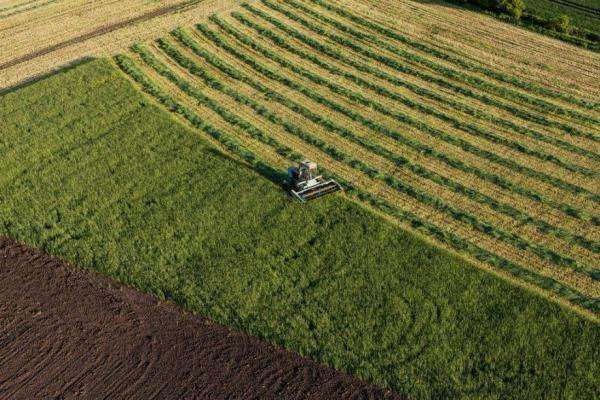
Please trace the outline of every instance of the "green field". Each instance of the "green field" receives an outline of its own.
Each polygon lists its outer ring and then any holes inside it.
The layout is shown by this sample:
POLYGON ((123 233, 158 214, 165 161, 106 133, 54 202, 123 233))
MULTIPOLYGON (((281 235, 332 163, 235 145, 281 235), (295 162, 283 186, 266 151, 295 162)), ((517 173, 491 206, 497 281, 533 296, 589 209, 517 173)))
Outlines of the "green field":
MULTIPOLYGON (((186 308, 394 390, 420 398, 592 398, 599 392, 600 326, 544 298, 494 277, 402 230, 340 195, 303 205, 291 201, 276 184, 282 177, 246 149, 242 154, 248 163, 231 159, 142 96, 113 64, 99 59, 0 97, 0 117, 4 122, 0 144, 0 233, 180 304, 186 308)), ((199 119, 197 123, 231 148, 239 145, 199 119)))
POLYGON ((526 11, 539 16, 545 19, 552 19, 562 14, 566 15, 571 19, 571 23, 573 27, 585 29, 600 35, 600 2, 593 0, 525 0, 525 7, 526 11), (591 9, 599 10, 594 13, 591 9))

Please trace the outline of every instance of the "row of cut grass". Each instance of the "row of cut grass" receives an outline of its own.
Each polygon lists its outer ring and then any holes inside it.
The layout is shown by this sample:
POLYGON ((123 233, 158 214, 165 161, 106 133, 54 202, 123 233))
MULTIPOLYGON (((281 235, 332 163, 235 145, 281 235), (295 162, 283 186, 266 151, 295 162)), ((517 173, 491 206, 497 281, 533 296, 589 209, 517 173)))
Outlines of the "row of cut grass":
MULTIPOLYGON (((394 76, 383 71, 346 56, 334 48, 326 45, 312 37, 308 36, 270 16, 264 15, 269 22, 279 29, 315 50, 328 56, 363 73, 369 74, 399 87, 405 88, 416 94, 433 100, 481 120, 493 122, 521 135, 551 144, 576 154, 582 155, 595 161, 600 161, 600 155, 578 146, 550 135, 544 135, 534 130, 496 116, 461 102, 450 99, 435 92, 394 76)), ((327 69, 328 64, 314 54, 303 51, 272 31, 250 20, 238 12, 233 12, 232 16, 243 24, 253 29, 263 36, 269 39, 279 47, 304 58, 323 68, 327 69)))
MULTIPOLYGON (((327 63, 322 62, 311 55, 298 50, 295 54, 304 59, 308 59, 332 74, 346 78, 359 86, 373 91, 378 94, 402 104, 425 114, 434 116, 440 120, 449 124, 455 128, 474 136, 486 139, 491 143, 500 144, 523 154, 554 164, 571 172, 576 172, 586 176, 600 176, 596 171, 574 164, 550 154, 530 148, 520 143, 495 134, 486 129, 460 120, 434 108, 414 101, 396 92, 391 91, 384 87, 375 84, 353 74, 348 73, 327 63)), ((349 90, 336 84, 331 83, 315 74, 300 67, 280 56, 276 53, 258 44, 249 37, 214 15, 210 19, 222 28, 221 29, 230 34, 264 56, 286 67, 318 84, 329 88, 336 93, 349 90)), ((371 101, 360 94, 353 93, 352 98, 358 98, 364 105, 372 107, 371 101)), ((386 115, 394 117, 390 111, 374 103, 374 108, 386 115)), ((240 19, 246 24, 253 24, 238 13, 233 16, 240 19)), ((262 27, 251 25, 258 29, 262 27)))
MULTIPOLYGON (((577 128, 559 121, 550 120, 543 115, 530 113, 530 112, 506 103, 497 100, 484 94, 477 93, 467 87, 462 87, 449 81, 456 79, 458 73, 441 66, 437 68, 435 63, 431 68, 446 78, 439 78, 402 64, 391 58, 378 53, 362 45, 355 40, 351 40, 332 33, 276 4, 272 3, 267 0, 260 0, 268 7, 294 21, 321 37, 325 37, 364 56, 372 59, 400 72, 409 74, 439 85, 460 94, 467 96, 509 112, 525 120, 549 127, 556 128, 564 132, 577 137, 582 137, 600 143, 600 136, 577 128)), ((485 90, 487 85, 476 80, 464 79, 464 84, 480 89, 485 90)), ((375 45, 384 49, 390 46, 402 57, 411 55, 404 55, 402 50, 381 41, 375 45)), ((242 4, 246 9, 252 12, 261 11, 248 4, 242 4)), ((556 112, 555 107, 548 106, 545 110, 542 106, 542 110, 546 113, 556 112)), ((582 116, 582 119, 590 120, 590 116, 582 116)), ((598 121, 592 120, 587 122, 598 124, 598 121)), ((513 100, 510 96, 507 100, 513 100)))
MULTIPOLYGON (((478 260, 506 271, 519 279, 555 293, 577 305, 594 312, 600 312, 600 301, 585 296, 573 289, 551 278, 545 277, 515 263, 500 257, 493 253, 434 225, 409 212, 399 209, 380 198, 357 188, 342 178, 323 169, 324 176, 335 178, 343 184, 347 194, 370 205, 376 209, 396 218, 410 225, 413 229, 423 232, 444 244, 454 249, 468 254, 478 260)), ((153 95, 160 102, 174 112, 178 113, 188 120, 192 125, 204 130, 205 123, 200 123, 201 119, 190 110, 173 103, 172 98, 153 83, 137 68, 131 59, 121 55, 116 58, 119 65, 139 83, 143 86, 144 90, 153 95)), ((265 166, 257 155, 250 154, 232 138, 225 136, 212 128, 207 133, 219 141, 228 149, 262 170, 272 173, 272 168, 265 166)), ((257 140, 265 140, 265 144, 272 141, 257 135, 257 140)), ((296 156, 293 160, 301 159, 296 156)), ((278 146, 276 143, 270 146, 278 146)), ((287 146, 278 144, 284 148, 287 146)))
MULTIPOLYGON (((452 160, 455 165, 457 160, 453 159, 442 153, 411 138, 406 137, 399 132, 388 128, 372 120, 322 96, 310 90, 306 89, 300 92, 307 97, 327 107, 376 132, 408 145, 418 151, 436 156, 445 162, 452 160)), ((435 138, 440 138, 453 144, 460 143, 460 148, 486 159, 496 160, 500 158, 500 162, 504 162, 518 169, 524 169, 534 176, 542 176, 556 185, 568 187, 579 193, 586 193, 593 197, 593 194, 578 186, 569 184, 542 173, 520 165, 511 160, 504 159, 496 155, 480 149, 467 142, 462 141, 412 118, 408 117, 406 120, 435 138)), ((263 73, 285 85, 291 84, 289 79, 277 73, 267 69, 253 58, 233 47, 226 42, 206 25, 202 24, 197 26, 204 36, 219 47, 224 49, 233 56, 257 71, 263 73)), ((583 219, 595 218, 585 212, 567 204, 562 210, 583 219)), ((494 182, 507 180, 484 171, 486 177, 494 176, 494 182)), ((471 167, 469 172, 482 172, 479 170, 471 167)), ((342 95, 348 94, 341 90, 342 95)), ((352 92, 349 97, 354 98, 352 92)))
MULTIPOLYGON (((557 266, 567 266, 578 272, 585 274, 596 280, 600 276, 600 271, 585 265, 569 257, 563 256, 552 250, 526 240, 515 234, 507 232, 492 225, 478 220, 476 216, 445 203, 442 199, 406 184, 392 176, 376 169, 362 160, 357 159, 343 152, 333 145, 328 144, 311 134, 294 125, 286 123, 282 125, 285 130, 324 152, 334 159, 362 172, 371 178, 380 180, 395 190, 411 197, 422 203, 449 215, 454 219, 470 226, 474 229, 495 239, 503 241, 521 249, 529 251, 557 266)), ((242 127, 247 130, 259 130, 209 99, 195 88, 174 74, 165 66, 146 52, 143 59, 160 74, 173 82, 189 95, 221 115, 224 120, 242 127)), ((263 108, 257 109, 257 114, 276 123, 281 123, 281 120, 273 119, 274 115, 269 113, 263 108)), ((180 55, 170 50, 171 55, 176 59, 182 59, 180 55)), ((161 47, 166 48, 166 43, 161 41, 161 47)), ((252 102, 247 98, 243 103, 248 104, 252 102)))
MULTIPOLYGON (((478 77, 460 72, 465 68, 454 69, 446 67, 436 62, 427 59, 414 53, 409 52, 390 44, 388 40, 383 40, 379 37, 362 30, 357 30, 350 26, 328 17, 303 5, 295 0, 282 0, 292 7, 316 19, 350 35, 357 39, 373 43, 393 53, 427 67, 435 71, 444 75, 480 88, 505 98, 534 106, 547 113, 552 113, 565 116, 589 123, 600 123, 600 120, 595 117, 582 112, 561 106, 547 101, 531 95, 514 90, 504 85, 498 85, 478 77)), ((276 5, 268 0, 260 0, 265 4, 276 5)))
POLYGON ((415 49, 431 55, 442 60, 450 62, 466 70, 483 74, 487 76, 502 82, 511 84, 522 89, 541 95, 565 101, 569 103, 590 109, 600 109, 600 103, 587 101, 562 92, 556 91, 528 82, 522 80, 512 75, 505 74, 467 60, 460 56, 454 55, 436 48, 427 45, 421 42, 413 40, 395 30, 389 28, 384 25, 360 16, 353 13, 346 8, 336 6, 330 2, 322 0, 311 0, 312 2, 353 22, 361 26, 398 41, 415 49))

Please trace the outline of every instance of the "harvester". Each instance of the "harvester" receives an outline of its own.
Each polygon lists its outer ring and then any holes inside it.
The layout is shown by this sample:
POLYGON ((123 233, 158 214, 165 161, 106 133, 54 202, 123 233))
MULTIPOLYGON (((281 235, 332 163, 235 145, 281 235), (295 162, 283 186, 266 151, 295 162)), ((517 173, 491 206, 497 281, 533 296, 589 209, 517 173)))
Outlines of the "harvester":
POLYGON ((317 173, 317 163, 306 160, 299 164, 298 167, 292 167, 288 169, 290 192, 292 196, 303 202, 309 201, 343 189, 341 185, 333 179, 327 180, 317 173))

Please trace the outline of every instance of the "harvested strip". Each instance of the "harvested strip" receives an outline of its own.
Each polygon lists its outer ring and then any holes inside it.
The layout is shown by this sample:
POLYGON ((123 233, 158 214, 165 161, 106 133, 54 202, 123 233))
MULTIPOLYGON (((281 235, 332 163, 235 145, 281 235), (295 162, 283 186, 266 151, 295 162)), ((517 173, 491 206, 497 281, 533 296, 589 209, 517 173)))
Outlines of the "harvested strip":
POLYGON ((397 40, 414 48, 433 55, 441 59, 449 61, 465 69, 481 73, 505 83, 510 83, 520 88, 528 90, 532 92, 559 99, 591 109, 600 109, 600 103, 587 101, 573 96, 549 89, 523 81, 511 75, 506 74, 489 69, 459 57, 454 56, 448 53, 413 40, 381 25, 372 22, 358 16, 341 7, 337 7, 323 0, 310 0, 317 4, 330 11, 332 11, 345 18, 365 27, 373 29, 379 33, 397 40))
MULTIPOLYGON (((572 172, 577 172, 587 176, 599 176, 596 172, 561 159, 554 155, 534 150, 520 143, 512 141, 472 124, 463 122, 454 117, 439 111, 435 108, 414 101, 398 93, 393 92, 381 86, 372 83, 352 74, 346 73, 325 63, 320 63, 320 67, 337 76, 342 76, 352 81, 362 88, 367 88, 381 95, 425 114, 434 116, 440 120, 448 123, 454 127, 473 136, 481 137, 491 142, 511 148, 519 152, 554 164, 572 172)), ((342 86, 331 82, 303 68, 260 45, 248 36, 237 30, 214 14, 210 19, 227 33, 265 57, 272 60, 321 86, 330 88, 334 92, 352 96, 353 100, 374 108, 383 114, 398 119, 406 120, 405 114, 395 112, 390 110, 381 104, 366 98, 360 93, 353 92, 342 86)), ((311 55, 303 54, 297 54, 303 58, 307 58, 311 55)))
MULTIPOLYGON (((600 143, 600 136, 559 122, 548 120, 544 115, 534 115, 508 104, 502 103, 488 96, 479 94, 451 83, 447 79, 457 79, 461 74, 427 62, 427 67, 443 75, 446 79, 442 79, 433 77, 429 78, 436 83, 459 93, 467 94, 485 103, 492 104, 511 112, 524 119, 529 120, 548 126, 557 127, 574 136, 584 137, 600 143)), ((277 5, 266 0, 260 0, 268 7, 297 22, 317 35, 326 37, 343 46, 349 47, 358 53, 378 61, 395 69, 402 72, 406 72, 410 69, 398 62, 386 56, 376 53, 369 48, 364 47, 357 42, 331 33, 303 18, 277 5)), ((381 48, 393 47, 390 51, 403 57, 411 57, 393 46, 380 41, 374 46, 381 48)), ((467 77, 462 80, 466 84, 470 84, 482 89, 486 89, 485 83, 471 80, 467 77)), ((549 105, 545 107, 541 106, 544 111, 561 113, 559 107, 549 105)), ((352 30, 351 36, 360 36, 361 32, 352 30)), ((251 11, 256 9, 248 4, 244 4, 245 8, 251 11)), ((417 76, 421 74, 413 70, 409 73, 417 76)), ((591 119, 582 115, 582 119, 591 119)))
POLYGON ((397 394, 376 388, 362 381, 203 318, 184 312, 179 308, 120 285, 98 274, 73 267, 42 252, 25 247, 5 238, 0 238, 0 343, 0 376, 11 378, 0 381, 0 392, 7 398, 96 398, 110 393, 110 398, 145 399, 153 397, 164 398, 257 398, 316 399, 330 398, 351 399, 401 399, 397 394))
MULTIPOLYGON (((476 76, 472 76, 461 72, 465 66, 461 66, 457 69, 452 69, 445 67, 441 64, 431 61, 416 54, 404 51, 379 39, 377 36, 364 32, 359 31, 328 17, 305 6, 294 0, 283 0, 284 2, 301 11, 321 21, 334 26, 338 29, 361 39, 369 41, 400 55, 439 72, 451 76, 456 79, 480 86, 491 92, 496 93, 507 98, 517 98, 522 102, 538 107, 546 111, 550 111, 554 113, 565 115, 585 121, 599 124, 599 120, 586 114, 567 108, 562 107, 522 92, 516 91, 503 85, 498 85, 484 80, 476 76)), ((363 28, 372 28, 377 25, 369 21, 361 23, 363 28)), ((378 34, 389 35, 394 32, 390 30, 380 31, 376 30, 378 34)), ((267 5, 269 0, 260 0, 267 5)), ((400 38, 393 37, 393 38, 401 41, 400 38)))
MULTIPOLYGON (((296 39, 317 51, 356 69, 357 71, 375 76, 398 87, 404 87, 416 94, 426 97, 477 118, 483 120, 487 120, 503 126, 519 134, 552 144, 574 153, 586 156, 592 160, 600 161, 600 155, 550 135, 544 135, 534 130, 485 112, 462 102, 459 102, 443 96, 431 90, 419 86, 366 64, 358 62, 354 59, 347 57, 337 50, 318 41, 270 17, 269 22, 296 39)), ((232 16, 243 24, 253 29, 263 36, 268 38, 279 47, 301 56, 319 66, 325 69, 327 64, 315 55, 304 52, 274 32, 251 21, 239 12, 233 12, 232 16)))

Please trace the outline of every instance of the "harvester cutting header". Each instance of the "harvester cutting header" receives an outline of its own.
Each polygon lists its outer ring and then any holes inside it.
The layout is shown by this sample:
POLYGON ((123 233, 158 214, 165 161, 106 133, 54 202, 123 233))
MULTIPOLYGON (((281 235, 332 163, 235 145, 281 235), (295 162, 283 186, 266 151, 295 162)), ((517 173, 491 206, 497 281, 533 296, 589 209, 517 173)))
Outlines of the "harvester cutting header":
POLYGON ((317 173, 317 163, 305 160, 297 167, 293 167, 288 169, 290 192, 293 196, 302 202, 308 201, 342 190, 341 184, 332 179, 327 180, 317 173))

